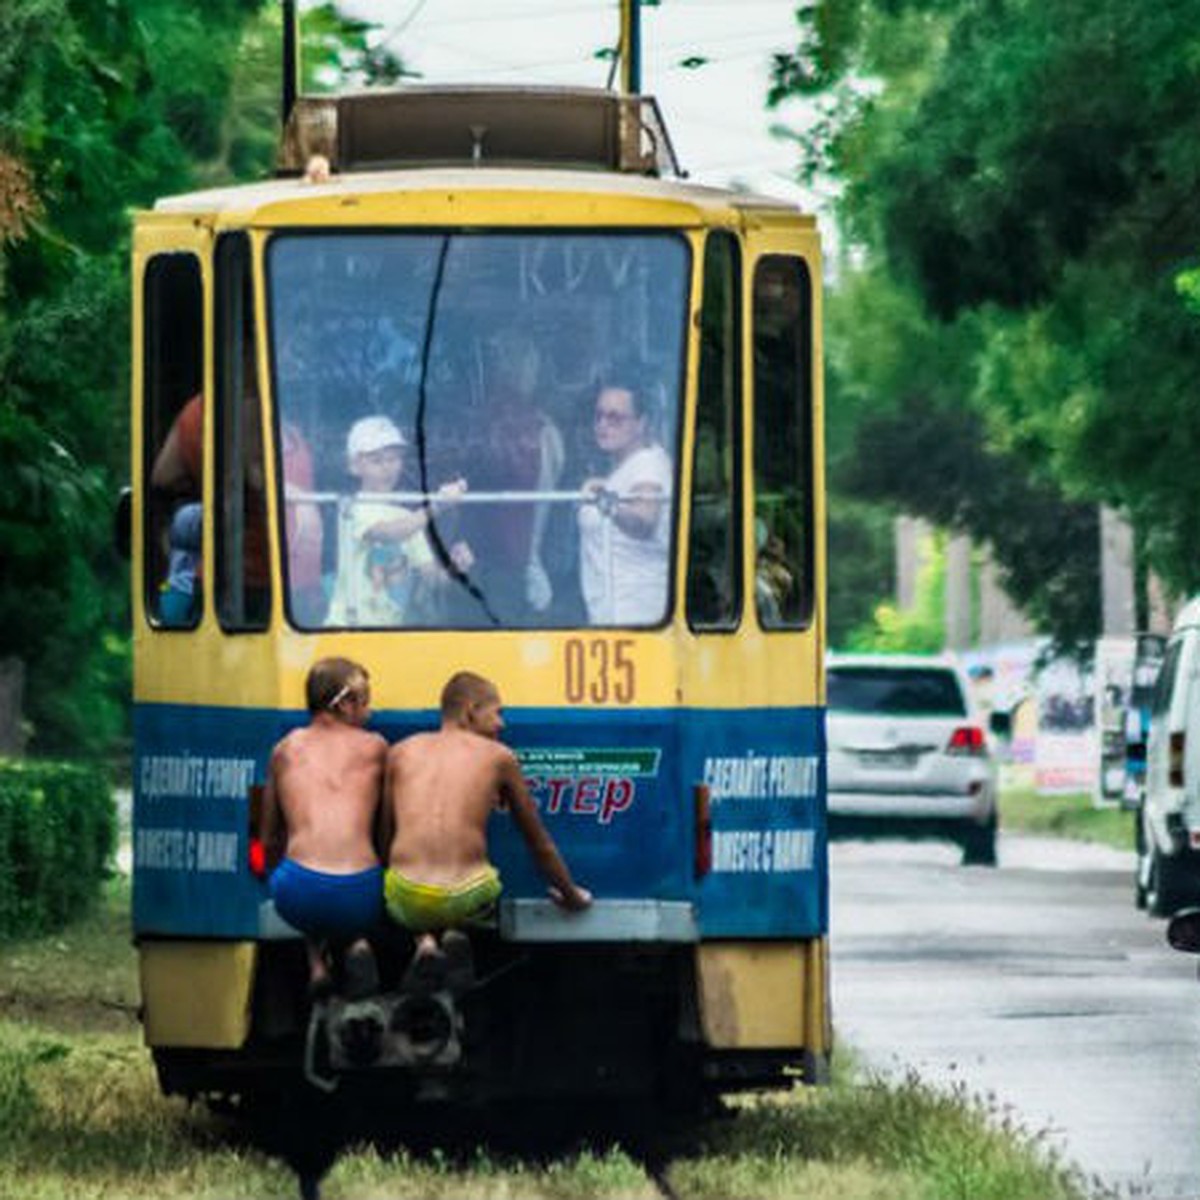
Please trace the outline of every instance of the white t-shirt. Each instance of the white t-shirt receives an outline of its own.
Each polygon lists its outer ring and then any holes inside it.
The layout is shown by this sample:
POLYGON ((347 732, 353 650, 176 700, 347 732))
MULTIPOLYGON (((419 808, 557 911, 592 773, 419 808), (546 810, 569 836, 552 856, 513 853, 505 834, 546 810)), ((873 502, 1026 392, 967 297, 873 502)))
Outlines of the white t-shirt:
POLYGON ((402 507, 376 502, 355 502, 351 509, 349 544, 339 545, 339 567, 326 624, 336 626, 395 626, 404 624, 418 582, 418 571, 434 561, 424 530, 420 529, 403 540, 374 539, 370 535, 372 528, 411 511, 402 507))
POLYGON ((581 504, 578 515, 580 538, 580 581, 590 623, 607 625, 655 625, 664 617, 668 592, 669 520, 672 473, 671 461, 661 446, 653 445, 636 449, 614 469, 604 482, 604 488, 626 500, 634 490, 652 488, 663 496, 653 533, 648 538, 634 538, 620 529, 609 515, 604 515, 596 504, 581 504))

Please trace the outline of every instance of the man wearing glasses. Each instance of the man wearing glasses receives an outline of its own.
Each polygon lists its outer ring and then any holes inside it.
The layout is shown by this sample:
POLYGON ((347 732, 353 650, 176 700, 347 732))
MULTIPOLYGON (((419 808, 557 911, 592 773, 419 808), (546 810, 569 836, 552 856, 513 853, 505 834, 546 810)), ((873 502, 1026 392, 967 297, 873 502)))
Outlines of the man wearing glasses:
POLYGON ((588 499, 579 507, 580 581, 589 621, 592 625, 653 625, 664 617, 668 591, 669 509, 672 469, 667 452, 653 439, 643 389, 638 386, 631 371, 622 371, 600 387, 593 415, 594 443, 610 463, 608 476, 587 478, 580 487, 588 499))

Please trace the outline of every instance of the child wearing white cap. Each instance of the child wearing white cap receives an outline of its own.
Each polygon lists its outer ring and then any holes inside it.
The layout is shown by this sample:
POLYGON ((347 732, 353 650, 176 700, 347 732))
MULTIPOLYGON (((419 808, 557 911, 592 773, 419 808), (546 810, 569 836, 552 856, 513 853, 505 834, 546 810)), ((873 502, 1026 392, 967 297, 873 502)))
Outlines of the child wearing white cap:
MULTIPOLYGON (((453 502, 467 490, 462 478, 443 484, 436 493, 436 504, 415 510, 377 497, 397 490, 403 473, 405 439, 397 426, 386 416, 374 415, 355 421, 347 437, 348 470, 357 479, 360 496, 350 500, 348 511, 339 522, 340 533, 338 571, 326 625, 388 627, 409 623, 418 595, 448 578, 434 557, 425 532, 432 511, 453 502)), ((450 548, 451 559, 460 570, 468 570, 473 560, 468 545, 459 541, 450 548)))

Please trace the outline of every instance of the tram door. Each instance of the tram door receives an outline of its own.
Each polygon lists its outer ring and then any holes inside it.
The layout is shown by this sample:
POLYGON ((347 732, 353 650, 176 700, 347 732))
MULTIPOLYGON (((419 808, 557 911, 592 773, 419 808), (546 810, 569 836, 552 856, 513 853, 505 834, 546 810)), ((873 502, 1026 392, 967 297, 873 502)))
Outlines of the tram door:
POLYGON ((245 937, 257 930, 258 885, 243 869, 250 783, 263 775, 265 752, 278 735, 277 720, 264 703, 274 695, 273 644, 267 633, 271 607, 265 477, 265 439, 255 370, 250 246, 243 233, 213 236, 207 229, 164 222, 140 226, 135 243, 140 367, 135 387, 134 462, 139 504, 134 552, 134 807, 133 914, 136 933, 245 937))
POLYGON ((693 785, 706 789, 712 830, 710 864, 699 885, 701 934, 704 938, 805 939, 822 936, 827 928, 824 813, 823 728, 819 703, 824 624, 820 610, 822 549, 815 334, 816 240, 812 230, 710 231, 704 249, 691 497, 687 534, 686 616, 692 643, 684 673, 689 717, 685 758, 693 785))

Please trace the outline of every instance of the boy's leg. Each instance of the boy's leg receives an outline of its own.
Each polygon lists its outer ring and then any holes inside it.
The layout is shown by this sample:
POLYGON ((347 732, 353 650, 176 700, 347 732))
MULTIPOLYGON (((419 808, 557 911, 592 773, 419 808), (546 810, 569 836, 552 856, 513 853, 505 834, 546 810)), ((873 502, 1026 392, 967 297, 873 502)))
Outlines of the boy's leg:
POLYGON ((373 949, 365 937, 355 939, 345 951, 343 959, 344 989, 348 999, 361 999, 379 992, 379 978, 373 949))
POLYGON ((440 943, 438 933, 424 932, 418 935, 416 947, 413 957, 404 975, 403 986, 406 990, 421 994, 427 994, 439 990, 444 984, 446 969, 446 961, 440 943))
POLYGON ((305 938, 305 942, 309 971, 309 983, 308 987, 310 996, 315 999, 328 995, 332 990, 333 984, 326 955, 326 946, 324 940, 309 936, 305 938))
POLYGON ((446 985, 449 992, 457 994, 467 991, 475 982, 473 954, 469 937, 462 929, 450 929, 445 932, 442 938, 441 945, 446 961, 446 985))

